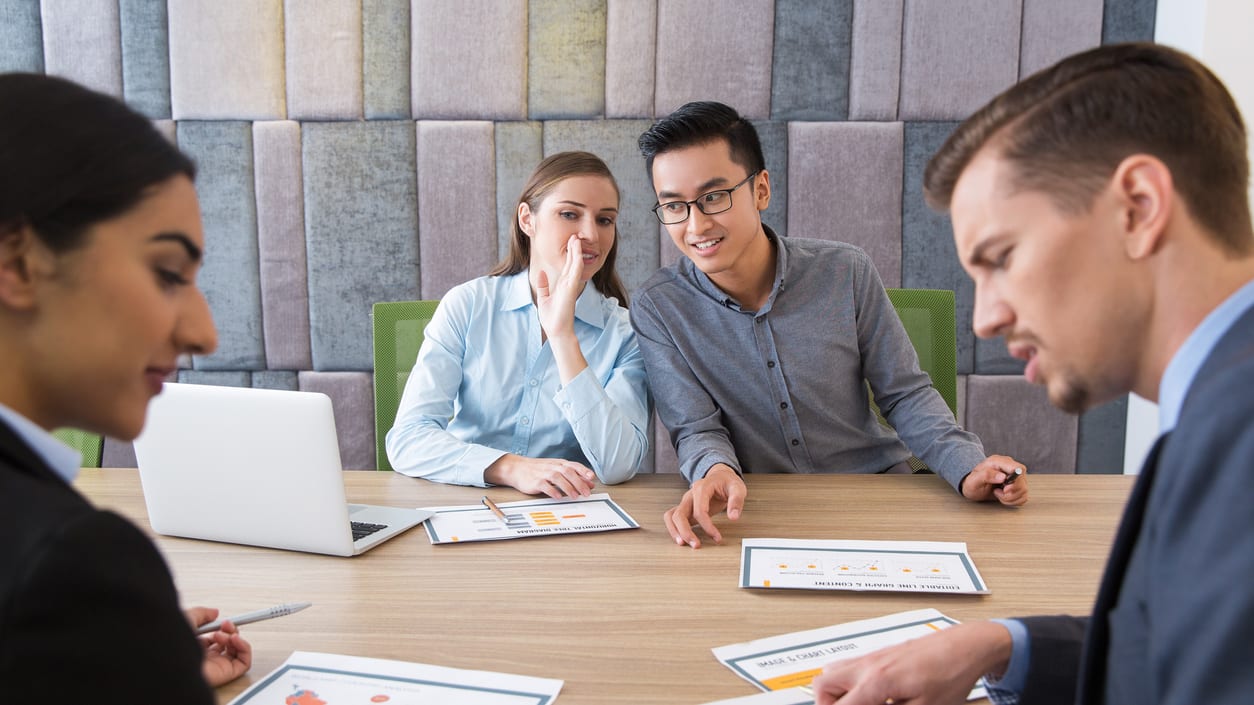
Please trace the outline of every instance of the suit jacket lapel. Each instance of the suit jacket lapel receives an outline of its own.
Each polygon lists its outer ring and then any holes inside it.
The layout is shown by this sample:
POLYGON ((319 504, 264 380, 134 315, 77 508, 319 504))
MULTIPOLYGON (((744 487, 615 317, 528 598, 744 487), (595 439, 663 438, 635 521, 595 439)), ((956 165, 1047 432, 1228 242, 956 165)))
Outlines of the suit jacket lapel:
POLYGON ((4 422, 0 422, 0 466, 7 465, 17 471, 37 477, 43 480, 54 480, 61 486, 69 487, 61 477, 57 475, 35 451, 4 422))

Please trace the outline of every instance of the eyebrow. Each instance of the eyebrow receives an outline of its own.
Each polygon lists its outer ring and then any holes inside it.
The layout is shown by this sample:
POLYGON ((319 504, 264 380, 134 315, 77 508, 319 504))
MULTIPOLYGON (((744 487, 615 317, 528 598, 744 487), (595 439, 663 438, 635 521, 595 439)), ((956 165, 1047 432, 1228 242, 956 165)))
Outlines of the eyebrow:
MULTIPOLYGON (((571 200, 564 200, 557 203, 561 204, 565 204, 581 208, 586 208, 586 204, 571 200)), ((618 212, 618 207, 607 207, 599 209, 598 213, 608 211, 616 213, 618 212)))
MULTIPOLYGON (((725 185, 731 182, 726 177, 715 177, 705 182, 698 187, 697 191, 699 196, 711 190, 716 186, 725 185)), ((662 191, 658 193, 659 199, 677 199, 682 198, 682 195, 676 192, 668 191, 662 191)))
POLYGON ((189 237, 182 233, 174 232, 168 232, 155 235, 149 239, 154 242, 172 241, 181 244, 185 249, 190 259, 194 262, 200 262, 202 258, 202 250, 197 245, 193 243, 189 237))
POLYGON ((975 266, 990 262, 985 254, 987 250, 998 245, 1005 237, 1004 233, 997 233, 983 240, 974 247, 967 259, 968 265, 975 266))

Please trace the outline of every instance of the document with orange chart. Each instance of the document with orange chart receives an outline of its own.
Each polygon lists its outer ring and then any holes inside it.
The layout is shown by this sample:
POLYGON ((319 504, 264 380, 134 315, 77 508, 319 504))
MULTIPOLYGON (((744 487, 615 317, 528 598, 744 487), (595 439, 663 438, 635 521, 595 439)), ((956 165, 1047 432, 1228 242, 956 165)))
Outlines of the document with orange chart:
POLYGON ((430 703, 453 705, 549 705, 555 701, 564 683, 558 680, 485 671, 459 669, 416 663, 310 652, 292 652, 286 662, 231 701, 230 705, 268 705, 272 703, 285 703, 289 705, 356 705, 362 703, 386 703, 390 705, 416 705, 430 703))
POLYGON ((598 493, 586 498, 543 499, 501 503, 497 505, 505 516, 504 522, 488 508, 481 505, 430 507, 424 508, 435 512, 433 517, 423 524, 432 543, 437 544, 508 539, 579 533, 587 533, 639 528, 639 524, 605 493, 598 493))
MULTIPOLYGON (((764 691, 776 691, 809 685, 825 666, 833 661, 862 656, 873 651, 941 630, 958 623, 934 609, 922 609, 812 630, 781 635, 712 649, 715 657, 738 675, 764 691)), ((984 687, 976 686, 967 699, 985 697, 984 687)))
POLYGON ((740 588, 779 588, 829 590, 927 592, 962 594, 986 594, 990 592, 971 559, 965 543, 770 539, 743 539, 740 588))

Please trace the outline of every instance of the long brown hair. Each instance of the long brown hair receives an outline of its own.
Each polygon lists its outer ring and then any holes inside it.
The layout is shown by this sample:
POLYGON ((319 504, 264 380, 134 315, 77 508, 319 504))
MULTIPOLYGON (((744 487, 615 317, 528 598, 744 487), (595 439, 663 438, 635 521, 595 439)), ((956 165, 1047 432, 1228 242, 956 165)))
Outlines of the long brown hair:
MULTIPOLYGON (((517 217, 518 206, 525 202, 533 212, 538 211, 540 204, 561 181, 574 176, 596 176, 608 179, 621 201, 621 193, 617 183, 607 165, 596 155, 582 151, 569 151, 554 154, 544 159, 533 171, 515 205, 511 230, 510 250, 507 256, 489 272, 489 276, 513 275, 526 270, 530 264, 530 239, 522 230, 517 217)), ((616 222, 614 241, 606 256, 604 264, 591 279, 594 286, 603 296, 616 298, 624 308, 629 303, 626 290, 616 271, 615 264, 620 237, 616 222)))

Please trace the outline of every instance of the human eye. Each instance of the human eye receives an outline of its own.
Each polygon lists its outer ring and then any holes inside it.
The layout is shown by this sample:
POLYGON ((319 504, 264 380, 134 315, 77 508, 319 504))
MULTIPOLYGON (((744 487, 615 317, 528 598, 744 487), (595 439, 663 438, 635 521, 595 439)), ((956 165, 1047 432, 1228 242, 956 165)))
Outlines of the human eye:
POLYGON ((729 192, 724 190, 720 190, 704 194, 700 197, 700 201, 705 205, 717 205, 721 203, 729 196, 729 192))
POLYGON ((180 271, 162 266, 158 266, 153 269, 158 282, 163 289, 173 288, 186 285, 190 282, 180 271))
POLYGON ((659 207, 663 212, 676 215, 684 212, 687 207, 686 203, 679 201, 674 201, 661 204, 659 207))
POLYGON ((567 209, 559 212, 559 217, 568 220, 577 220, 579 216, 576 212, 572 210, 567 209))
POLYGON ((613 226, 615 222, 614 218, 607 216, 602 216, 598 218, 598 223, 602 226, 608 227, 613 226))

